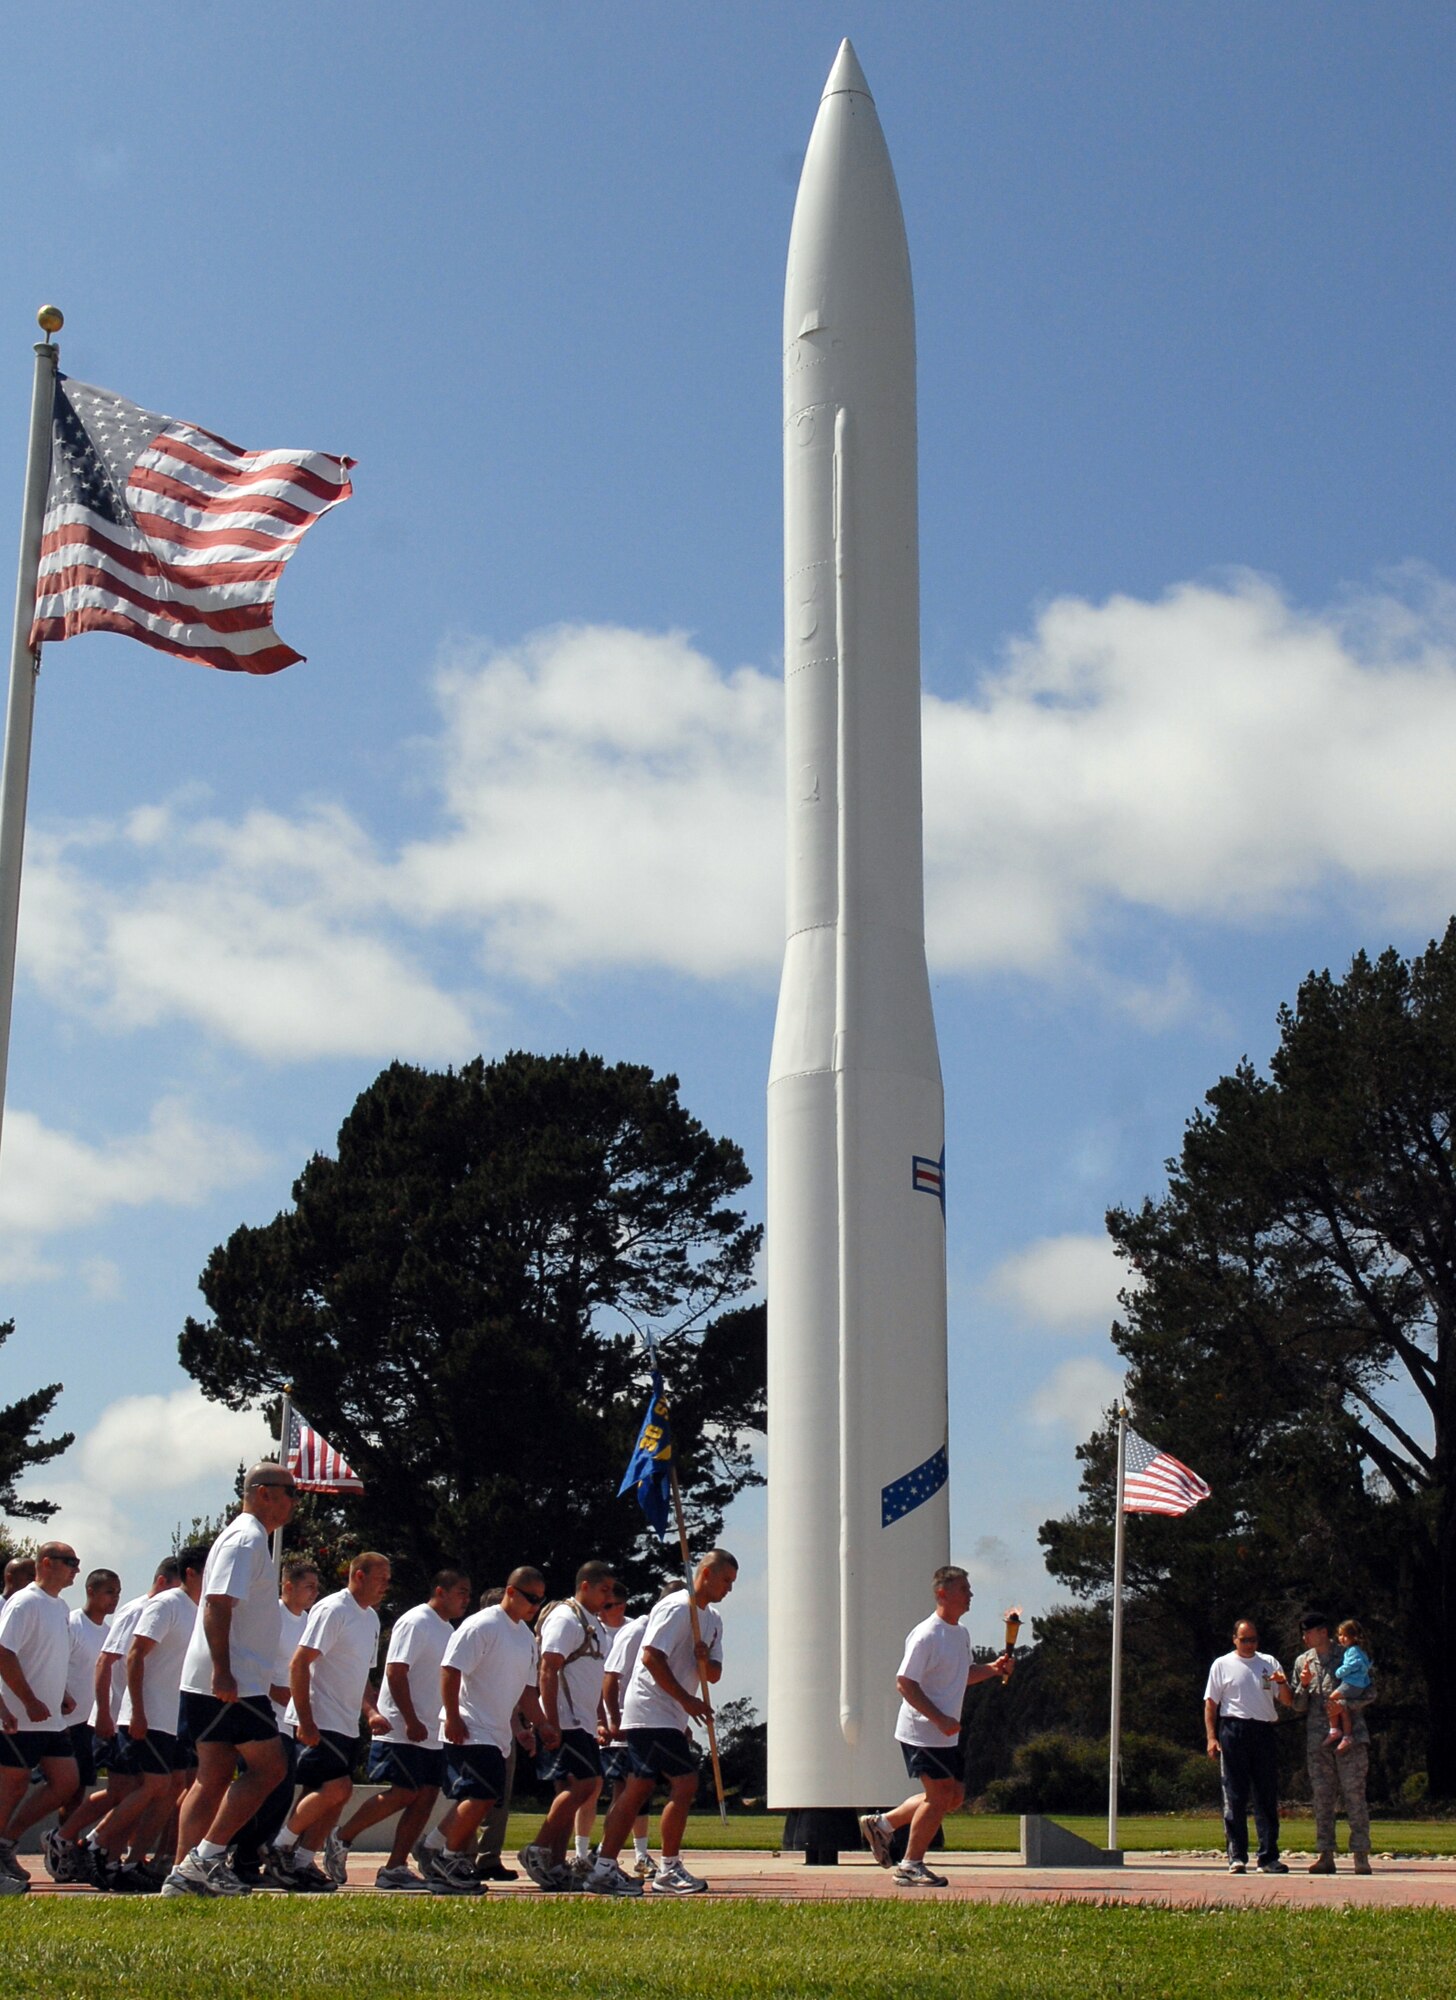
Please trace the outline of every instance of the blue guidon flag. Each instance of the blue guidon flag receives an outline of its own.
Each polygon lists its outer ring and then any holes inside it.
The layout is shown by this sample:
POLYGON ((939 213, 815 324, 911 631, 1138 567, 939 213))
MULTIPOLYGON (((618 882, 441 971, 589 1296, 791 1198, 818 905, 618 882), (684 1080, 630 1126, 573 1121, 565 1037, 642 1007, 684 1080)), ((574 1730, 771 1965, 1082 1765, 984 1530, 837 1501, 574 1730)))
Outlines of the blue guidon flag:
POLYGON ((882 1489, 882 1527, 887 1527, 913 1511, 941 1489, 948 1480, 948 1456, 946 1447, 942 1446, 929 1458, 909 1473, 882 1489))
POLYGON ((931 1193, 938 1198, 944 1216, 945 1209, 945 1153, 943 1148, 938 1160, 922 1156, 912 1156, 912 1185, 915 1191, 931 1193))
POLYGON ((673 1446, 671 1420, 660 1371, 653 1369, 651 1392, 632 1456, 619 1489, 619 1498, 633 1492, 651 1528, 661 1539, 670 1536, 669 1518, 672 1506, 671 1469, 673 1446))

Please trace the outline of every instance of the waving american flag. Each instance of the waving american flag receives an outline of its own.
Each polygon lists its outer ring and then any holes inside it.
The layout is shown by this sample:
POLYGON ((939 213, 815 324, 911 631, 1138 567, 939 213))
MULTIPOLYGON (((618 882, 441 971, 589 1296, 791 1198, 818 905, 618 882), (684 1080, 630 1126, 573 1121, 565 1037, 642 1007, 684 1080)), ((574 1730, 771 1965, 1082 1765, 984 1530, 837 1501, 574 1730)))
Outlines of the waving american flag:
POLYGON ((274 596, 283 568, 312 522, 351 495, 350 459, 294 449, 249 452, 195 426, 154 413, 110 392, 60 376, 55 391, 51 463, 31 647, 94 630, 113 630, 202 665, 267 674, 303 658, 280 640, 272 624, 274 596))
POLYGON ((284 1460, 301 1490, 328 1494, 363 1493, 363 1484, 344 1458, 294 1407, 291 1411, 290 1437, 284 1460))
POLYGON ((1127 1432, 1123 1511, 1156 1513, 1171 1516, 1181 1516, 1210 1495, 1210 1488, 1199 1476, 1169 1454, 1158 1449, 1129 1428, 1127 1432))

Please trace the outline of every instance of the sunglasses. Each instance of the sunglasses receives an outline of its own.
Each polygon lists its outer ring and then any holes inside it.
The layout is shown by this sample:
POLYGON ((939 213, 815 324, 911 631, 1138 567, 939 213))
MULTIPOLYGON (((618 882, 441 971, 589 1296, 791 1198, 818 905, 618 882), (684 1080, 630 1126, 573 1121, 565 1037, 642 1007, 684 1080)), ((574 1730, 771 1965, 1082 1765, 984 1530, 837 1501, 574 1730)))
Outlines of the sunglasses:
POLYGON ((532 1604, 538 1607, 545 1601, 545 1592, 532 1592, 519 1587, 513 1587, 518 1595, 524 1598, 532 1604))

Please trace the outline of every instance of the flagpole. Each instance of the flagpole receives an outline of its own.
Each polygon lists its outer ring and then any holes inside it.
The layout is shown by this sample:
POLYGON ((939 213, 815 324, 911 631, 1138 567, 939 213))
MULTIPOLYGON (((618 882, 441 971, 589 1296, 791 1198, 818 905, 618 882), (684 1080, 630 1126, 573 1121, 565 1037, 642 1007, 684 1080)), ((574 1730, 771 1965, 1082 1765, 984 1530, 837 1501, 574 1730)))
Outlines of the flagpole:
MULTIPOLYGON (((34 620, 44 515, 51 465, 51 435, 59 351, 52 341, 37 342, 19 552, 3 767, 0 777, 0 1120, 3 1124, 15 970, 21 878, 36 685, 40 663, 40 648, 31 649, 29 635, 34 620)), ((64 321, 57 307, 44 306, 36 317, 46 333, 57 333, 64 321)))
POLYGON ((713 1775, 721 1823, 727 1827, 728 1818, 706 1660, 698 1650, 701 1644, 701 1627, 695 1596, 693 1574, 675 1459, 669 1462, 671 1489, 685 1579, 701 1697, 707 1709, 706 1724, 713 1775))
POLYGON ((1127 1411, 1119 1397, 1118 1417, 1111 1665, 1111 1699, 1109 1747, 1107 1846, 1109 1852, 1117 1851, 1119 1834, 1118 1824, 1122 1646, 1126 1516, 1124 1503, 1125 1495, 1127 1411))
MULTIPOLYGON (((292 1383, 284 1385, 281 1395, 279 1446, 279 1462, 282 1467, 287 1466, 292 1423, 292 1383)), ((281 1524, 275 1529, 272 1540, 272 1557, 276 1582, 281 1586, 283 1555, 284 1528, 281 1524)))

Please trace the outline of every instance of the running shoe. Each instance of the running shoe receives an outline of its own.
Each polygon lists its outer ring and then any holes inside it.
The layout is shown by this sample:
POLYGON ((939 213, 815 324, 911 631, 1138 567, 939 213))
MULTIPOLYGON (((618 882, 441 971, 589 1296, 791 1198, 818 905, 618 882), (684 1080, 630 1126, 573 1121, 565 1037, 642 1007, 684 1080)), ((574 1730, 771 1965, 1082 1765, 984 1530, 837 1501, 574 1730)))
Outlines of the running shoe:
POLYGON ((0 1897, 25 1895, 29 1890, 30 1886, 28 1878, 23 1882, 7 1873, 0 1872, 0 1897))
POLYGON ((705 1879, 692 1875, 683 1864, 680 1857, 674 1857, 670 1860, 665 1858, 659 1867, 651 1885, 653 1895, 691 1895, 705 1892, 709 1886, 705 1879))
POLYGON ((637 1857, 632 1873, 637 1879, 650 1883, 655 1877, 658 1871, 658 1863, 648 1854, 643 1854, 637 1857))
POLYGON ((465 1854, 454 1854, 442 1849, 436 1856, 433 1871, 427 1879, 427 1885, 432 1893, 441 1894, 482 1895, 485 1887, 476 1874, 474 1863, 465 1854))
POLYGON ((555 1876, 555 1866, 550 1851, 534 1843, 523 1846, 516 1856, 522 1868, 537 1888, 547 1892, 555 1891, 559 1886, 555 1876))
POLYGON ((4 1839, 0 1841, 0 1875, 4 1875, 29 1887, 29 1876, 16 1859, 16 1844, 14 1840, 4 1839))
POLYGON ((892 1832, 879 1813, 869 1813, 859 1817, 859 1826, 864 1840, 877 1864, 882 1868, 890 1868, 892 1864, 892 1832))
POLYGON ((905 1859, 892 1870, 892 1878, 900 1887, 948 1887, 948 1878, 932 1871, 924 1862, 905 1859))
POLYGON ((56 1827, 47 1831, 42 1841, 42 1858, 47 1871, 53 1880, 59 1884, 72 1882, 78 1879, 77 1872, 78 1851, 76 1845, 61 1835, 56 1827))
POLYGON ((1228 1871, 1230 1875, 1242 1875, 1246 1873, 1247 1862, 1235 1860, 1228 1863, 1228 1871))
POLYGON ((423 1894, 431 1893, 431 1884, 410 1869, 407 1864, 393 1867, 387 1866, 379 1868, 375 1877, 375 1887, 384 1891, 423 1894))
POLYGON ((1276 1860, 1269 1862, 1257 1862, 1256 1867, 1256 1872, 1262 1875, 1281 1875, 1290 1873, 1287 1865, 1281 1861, 1276 1860))
POLYGON ((160 1892, 164 1897, 179 1897, 193 1895, 208 1897, 245 1895, 249 1893, 248 1886, 239 1880, 222 1857, 203 1860, 194 1846, 167 1876, 160 1892))
POLYGON ((644 1893, 642 1884, 623 1873, 615 1859, 600 1856, 581 1885, 586 1893, 610 1897, 639 1897, 644 1893))
POLYGON ((320 1860, 323 1873, 337 1888, 347 1885, 347 1864, 349 1851, 335 1830, 327 1836, 320 1860))

